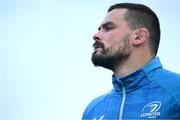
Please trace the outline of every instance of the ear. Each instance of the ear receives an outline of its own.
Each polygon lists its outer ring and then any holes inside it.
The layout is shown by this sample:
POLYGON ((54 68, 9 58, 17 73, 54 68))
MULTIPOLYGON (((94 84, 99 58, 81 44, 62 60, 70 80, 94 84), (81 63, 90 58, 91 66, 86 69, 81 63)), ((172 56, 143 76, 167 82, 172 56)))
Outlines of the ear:
POLYGON ((133 44, 135 45, 139 45, 146 42, 147 41, 149 36, 149 32, 147 28, 139 28, 135 30, 134 35, 133 44))

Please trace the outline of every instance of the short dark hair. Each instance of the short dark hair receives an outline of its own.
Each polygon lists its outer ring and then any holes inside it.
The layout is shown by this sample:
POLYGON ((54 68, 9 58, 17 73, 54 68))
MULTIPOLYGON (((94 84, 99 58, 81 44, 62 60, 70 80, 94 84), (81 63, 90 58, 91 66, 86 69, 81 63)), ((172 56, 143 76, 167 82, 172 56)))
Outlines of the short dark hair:
POLYGON ((155 55, 156 55, 158 50, 160 39, 160 24, 157 16, 153 10, 152 10, 148 7, 142 4, 128 3, 121 3, 113 5, 108 9, 108 13, 109 12, 115 9, 119 9, 123 8, 127 9, 127 11, 125 15, 125 19, 128 23, 131 29, 136 29, 142 27, 146 27, 148 29, 149 33, 149 43, 148 41, 150 48, 151 52, 155 55))

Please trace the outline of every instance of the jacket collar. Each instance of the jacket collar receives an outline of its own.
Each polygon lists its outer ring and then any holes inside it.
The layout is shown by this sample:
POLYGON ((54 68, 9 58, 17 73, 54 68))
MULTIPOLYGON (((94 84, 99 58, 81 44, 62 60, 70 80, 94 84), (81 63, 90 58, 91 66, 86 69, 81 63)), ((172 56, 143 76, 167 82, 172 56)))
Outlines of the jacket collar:
POLYGON ((114 88, 114 89, 116 92, 120 92, 122 91, 122 87, 125 87, 126 91, 126 92, 130 92, 145 85, 149 83, 148 79, 152 74, 152 72, 159 68, 162 68, 162 66, 158 57, 153 58, 149 63, 148 63, 141 68, 125 76, 117 76, 113 75, 112 77, 112 81, 114 88))

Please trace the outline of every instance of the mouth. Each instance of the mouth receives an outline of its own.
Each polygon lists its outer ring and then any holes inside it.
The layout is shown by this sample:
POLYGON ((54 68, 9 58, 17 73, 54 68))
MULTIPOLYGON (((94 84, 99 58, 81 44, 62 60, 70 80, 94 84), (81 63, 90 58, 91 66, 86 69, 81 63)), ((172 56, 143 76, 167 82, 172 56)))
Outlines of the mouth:
POLYGON ((102 43, 98 42, 97 42, 93 44, 93 47, 96 52, 98 49, 103 49, 104 47, 104 45, 102 43))
POLYGON ((98 49, 102 49, 102 47, 101 46, 95 46, 94 49, 96 52, 98 49))

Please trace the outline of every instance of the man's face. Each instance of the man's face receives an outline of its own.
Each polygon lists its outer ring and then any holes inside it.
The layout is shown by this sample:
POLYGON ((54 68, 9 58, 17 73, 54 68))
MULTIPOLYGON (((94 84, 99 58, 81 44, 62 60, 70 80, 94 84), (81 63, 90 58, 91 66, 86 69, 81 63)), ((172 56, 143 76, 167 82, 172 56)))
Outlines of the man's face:
POLYGON ((116 65, 118 64, 122 64, 129 56, 131 51, 130 52, 131 47, 130 46, 131 30, 128 25, 126 21, 124 19, 124 13, 127 11, 124 9, 117 9, 113 10, 107 14, 99 28, 99 32, 96 33, 93 38, 95 41, 94 45, 93 43, 94 50, 91 60, 95 66, 101 66, 107 68, 111 70, 114 70, 116 65))

